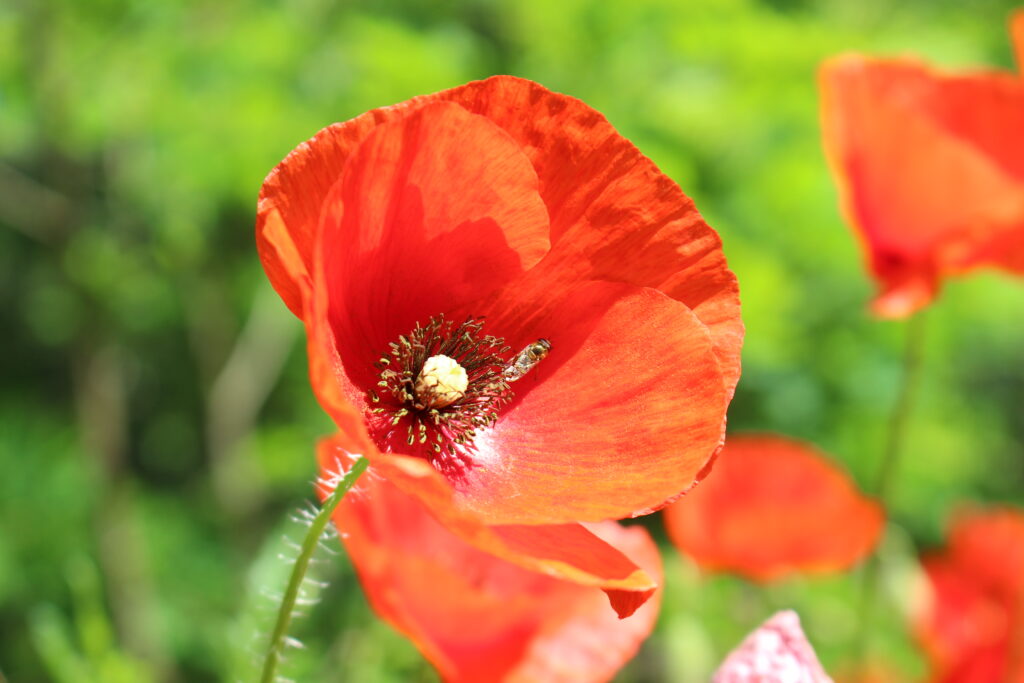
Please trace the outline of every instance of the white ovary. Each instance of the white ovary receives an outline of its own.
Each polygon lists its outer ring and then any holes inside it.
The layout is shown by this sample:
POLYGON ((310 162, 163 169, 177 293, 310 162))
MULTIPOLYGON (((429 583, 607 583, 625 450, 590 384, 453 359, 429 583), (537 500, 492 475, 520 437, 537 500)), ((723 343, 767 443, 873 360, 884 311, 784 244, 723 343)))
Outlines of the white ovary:
POLYGON ((436 355, 427 359, 415 383, 415 391, 417 396, 423 404, 433 408, 442 408, 450 405, 464 396, 468 386, 468 377, 464 368, 454 359, 444 355, 436 355))

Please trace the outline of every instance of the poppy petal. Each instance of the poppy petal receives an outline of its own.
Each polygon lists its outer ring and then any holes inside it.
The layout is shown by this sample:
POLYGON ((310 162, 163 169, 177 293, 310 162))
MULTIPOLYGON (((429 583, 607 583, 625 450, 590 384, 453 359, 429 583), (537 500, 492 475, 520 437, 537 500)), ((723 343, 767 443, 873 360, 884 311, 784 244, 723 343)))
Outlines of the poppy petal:
POLYGON ((257 207, 256 240, 261 262, 273 286, 293 313, 301 318, 303 312, 302 295, 297 279, 310 276, 313 251, 322 206, 328 193, 340 176, 348 157, 366 135, 376 126, 378 109, 350 121, 325 128, 292 151, 267 177, 262 185, 257 207), (285 261, 284 252, 294 257, 290 267, 285 261))
POLYGON ((1024 596, 1024 514, 1011 508, 998 508, 989 510, 962 510, 954 522, 950 535, 950 552, 956 559, 957 566, 990 592, 1010 602, 1024 596))
POLYGON ((917 616, 916 635, 931 661, 935 674, 931 680, 943 683, 986 683, 1005 679, 1002 673, 1007 654, 1008 613, 1005 608, 953 564, 938 556, 926 559, 923 566, 932 592, 925 610, 917 616))
POLYGON ((873 60, 852 56, 827 61, 820 74, 824 145, 839 188, 848 221, 860 229, 872 270, 882 288, 873 308, 886 317, 903 317, 931 302, 943 276, 988 264, 1024 273, 1024 140, 1014 133, 1024 128, 1024 82, 1007 74, 943 76, 912 60, 873 60))
POLYGON ((273 286, 293 313, 302 318, 302 295, 296 277, 301 273, 308 277, 311 273, 314 249, 322 208, 329 192, 339 178, 350 156, 364 139, 382 122, 399 119, 423 104, 427 98, 416 98, 400 104, 372 110, 348 121, 328 126, 297 147, 269 173, 261 188, 257 207, 256 238, 260 259, 273 286), (281 244, 286 240, 291 243, 287 250, 296 256, 303 267, 299 271, 282 263, 281 244), (277 237, 275 246, 267 234, 269 222, 278 220, 284 230, 277 237))
POLYGON ((306 327, 309 376, 314 395, 339 429, 350 438, 348 445, 350 452, 364 453, 377 452, 367 433, 360 404, 361 394, 344 373, 331 330, 326 322, 327 300, 325 288, 313 286, 307 267, 298 251, 279 212, 273 209, 264 219, 263 232, 268 253, 273 252, 275 267, 287 274, 288 281, 295 291, 299 308, 297 312, 306 327))
POLYGON ((474 440, 474 466, 457 485, 460 503, 493 523, 554 524, 576 520, 595 521, 647 514, 690 487, 722 441, 725 415, 725 390, 707 329, 685 305, 657 291, 608 282, 590 282, 559 296, 552 292, 540 315, 516 323, 521 336, 507 340, 515 347, 543 337, 553 345, 548 357, 515 384, 516 397, 491 429, 480 432, 474 440))
POLYGON ((371 387, 378 372, 373 364, 399 336, 441 314, 449 314, 514 279, 537 262, 549 249, 547 212, 537 190, 537 178, 529 161, 509 135, 483 117, 471 114, 456 104, 441 102, 427 104, 404 118, 378 125, 350 156, 341 177, 325 202, 321 228, 322 260, 329 300, 329 315, 347 371, 364 374, 371 387))
MULTIPOLYGON (((335 513, 335 521, 370 602, 377 614, 411 639, 446 681, 547 681, 608 680, 629 659, 652 629, 658 610, 658 598, 650 601, 629 619, 618 619, 598 590, 524 569, 473 547, 436 520, 419 500, 369 473, 357 489, 351 491, 335 513)), ((640 528, 624 528, 612 522, 594 527, 594 533, 628 553, 653 574, 660 577, 660 558, 651 537, 640 528)))
POLYGON ((690 199, 628 140, 619 134, 603 115, 576 98, 549 91, 534 82, 501 75, 438 94, 492 120, 520 144, 533 163, 540 180, 540 192, 549 211, 553 249, 550 258, 560 262, 563 274, 573 274, 576 279, 604 279, 658 289, 686 304, 709 329, 724 375, 727 395, 731 397, 739 376, 743 326, 739 316, 739 292, 736 278, 728 268, 717 233, 706 224, 690 199))
POLYGON ((712 571, 733 571, 757 580, 772 580, 794 572, 825 572, 845 569, 869 553, 878 541, 885 518, 880 505, 860 495, 850 478, 812 447, 783 437, 767 436, 729 436, 711 474, 705 480, 664 512, 666 527, 672 542, 701 566, 712 571))
MULTIPOLYGON (((629 616, 655 592, 657 584, 646 571, 583 525, 571 524, 526 527, 515 525, 488 526, 477 516, 456 506, 451 484, 423 459, 391 454, 373 457, 368 472, 358 484, 355 499, 366 499, 361 503, 366 509, 381 508, 375 515, 398 514, 399 505, 428 511, 431 518, 467 544, 525 569, 580 585, 604 590, 613 609, 622 618, 629 616)), ((321 442, 318 455, 326 479, 346 469, 351 461, 349 436, 340 434, 332 439, 321 442)))
POLYGON ((736 649, 731 652, 712 678, 712 683, 832 683, 832 679, 824 671, 813 649, 803 632, 798 615, 794 611, 779 611, 749 635, 736 649))
POLYGON ((986 683, 990 680, 1024 682, 1024 662, 1019 655, 1024 649, 1024 543, 1024 514, 1010 507, 987 510, 969 509, 958 514, 952 526, 948 548, 940 554, 933 554, 922 560, 931 596, 913 618, 915 635, 926 651, 932 666, 932 680, 941 683, 986 683))

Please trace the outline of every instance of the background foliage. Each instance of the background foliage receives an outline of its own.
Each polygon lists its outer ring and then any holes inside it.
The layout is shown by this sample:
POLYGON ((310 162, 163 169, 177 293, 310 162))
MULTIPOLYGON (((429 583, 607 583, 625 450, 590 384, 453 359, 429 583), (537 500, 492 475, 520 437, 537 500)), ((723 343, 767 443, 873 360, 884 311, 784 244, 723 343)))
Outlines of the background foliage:
MULTIPOLYGON (((913 52, 945 66, 1012 66, 1005 28, 1008 2, 764 0, 588 2, 584 0, 332 2, 328 0, 148 2, 141 0, 17 0, 0 4, 0 324, 3 330, 0 402, 0 669, 13 681, 208 681, 241 679, 253 664, 249 649, 266 636, 274 593, 283 584, 285 537, 302 532, 287 517, 311 491, 313 440, 331 429, 308 391, 299 327, 264 281, 252 243, 255 199, 262 178, 291 148, 321 127, 368 109, 496 73, 516 73, 583 99, 600 110, 689 193, 721 235, 742 287, 747 328, 744 375, 729 418, 732 430, 771 430, 811 440, 836 456, 866 486, 875 470, 898 375, 902 326, 874 321, 863 310, 871 289, 854 239, 841 220, 819 145, 815 68, 822 58, 848 49, 884 54, 913 52)), ((886 605, 880 615, 875 654, 910 678, 921 676, 923 665, 904 632, 902 612, 915 599, 916 552, 941 542, 946 517, 963 500, 1024 502, 1024 286, 993 274, 954 283, 930 313, 926 368, 884 551, 886 605)), ((792 581, 764 590, 732 577, 705 577, 666 545, 667 591, 660 626, 622 681, 701 680, 728 649, 775 607, 795 606, 830 671, 844 668, 854 625, 857 576, 792 581)), ((321 604, 295 627, 307 649, 293 652, 284 672, 299 680, 434 680, 411 646, 371 616, 343 554, 319 568, 330 580, 321 604)), ((659 519, 647 522, 664 543, 659 519)))

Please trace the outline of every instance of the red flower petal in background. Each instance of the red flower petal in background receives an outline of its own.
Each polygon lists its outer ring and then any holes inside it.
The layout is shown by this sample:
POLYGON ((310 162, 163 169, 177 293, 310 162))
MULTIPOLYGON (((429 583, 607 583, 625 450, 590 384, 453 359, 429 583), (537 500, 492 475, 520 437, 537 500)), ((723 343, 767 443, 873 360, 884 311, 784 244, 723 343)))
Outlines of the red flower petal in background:
MULTIPOLYGON (((555 578, 557 561, 547 561, 530 571, 466 543, 459 534, 466 534, 470 523, 439 522, 422 502, 394 486, 394 473, 383 475, 375 463, 340 504, 334 519, 373 608, 384 619, 412 640, 446 681, 606 681, 633 656, 654 625, 660 593, 627 619, 617 619, 600 590, 555 578)), ((542 529, 552 542, 590 535, 591 564, 617 571, 627 555, 660 581, 660 559, 655 545, 644 529, 606 522, 567 533, 548 526, 542 529)), ((347 466, 348 458, 335 442, 323 442, 320 453, 325 473, 337 472, 337 465, 347 466)), ((478 527, 478 533, 501 536, 512 547, 520 537, 535 555, 539 546, 535 533, 519 535, 501 527, 478 527)), ((422 460, 395 457, 423 465, 422 460)), ((552 543, 549 551, 560 552, 552 543)))
MULTIPOLYGON (((872 307, 885 317, 902 317, 930 303, 944 277, 989 265, 1019 274, 1024 273, 1024 135, 1024 80, 1009 73, 982 72, 957 75, 940 73, 911 59, 882 60, 849 55, 826 62, 820 73, 824 146, 839 187, 845 214, 862 239, 872 273, 882 289, 872 307)), ((1020 18, 1014 24, 1020 46, 1020 18)))
POLYGON ((832 679, 823 670, 813 649, 802 631, 798 615, 792 611, 782 611, 777 613, 752 633, 734 650, 727 657, 712 679, 712 683, 831 683, 832 679))
POLYGON ((732 571, 757 580, 773 580, 790 573, 838 571, 847 568, 869 553, 878 541, 885 520, 881 507, 858 492, 849 476, 812 447, 780 436, 731 436, 717 460, 713 472, 699 486, 663 512, 670 539, 703 568, 715 571, 732 571))
POLYGON ((961 514, 954 522, 947 551, 924 558, 924 567, 931 589, 931 598, 916 617, 915 630, 932 663, 932 680, 936 683, 1024 683, 1024 513, 1008 509, 972 511, 961 514))
MULTIPOLYGON (((664 505, 703 476, 722 441, 725 411, 738 377, 742 334, 735 278, 726 266, 717 235, 703 222, 690 200, 596 112, 582 103, 518 78, 499 77, 372 112, 325 130, 293 152, 265 181, 259 205, 257 239, 267 275, 290 307, 304 318, 310 338, 311 376, 321 402, 371 461, 385 453, 421 456, 447 477, 459 507, 493 524, 562 524, 643 514, 664 505), (453 430, 435 421, 385 375, 418 377, 424 358, 408 356, 382 368, 381 355, 441 317, 453 324, 471 317, 483 321, 471 344, 487 346, 485 334, 503 338, 506 348, 487 362, 500 373, 520 349, 544 337, 554 349, 512 392, 475 380, 479 394, 440 410, 465 426, 453 430)), ((453 331, 443 327, 435 336, 443 343, 453 331)))

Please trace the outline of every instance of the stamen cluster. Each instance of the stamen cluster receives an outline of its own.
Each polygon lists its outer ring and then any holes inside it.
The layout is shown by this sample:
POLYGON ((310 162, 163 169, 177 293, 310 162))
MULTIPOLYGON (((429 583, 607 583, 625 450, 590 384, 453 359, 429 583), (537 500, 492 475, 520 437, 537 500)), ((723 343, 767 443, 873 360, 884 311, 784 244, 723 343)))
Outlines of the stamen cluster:
POLYGON ((367 392, 371 406, 371 423, 383 448, 425 456, 443 471, 459 472, 469 466, 473 440, 479 428, 490 426, 498 419, 498 410, 512 398, 512 392, 503 375, 507 362, 504 357, 510 349, 501 338, 482 334, 483 319, 470 317, 458 325, 440 315, 421 326, 418 322, 410 333, 389 344, 390 349, 374 364, 380 371, 377 387, 367 392), (417 381, 427 361, 435 356, 445 356, 456 361, 465 371, 468 381, 463 395, 450 403, 441 405, 417 389, 417 381), (400 442, 404 425, 404 445, 400 442))

